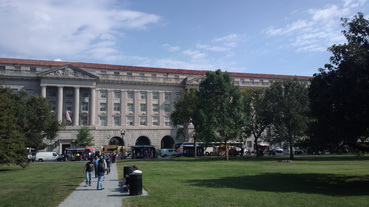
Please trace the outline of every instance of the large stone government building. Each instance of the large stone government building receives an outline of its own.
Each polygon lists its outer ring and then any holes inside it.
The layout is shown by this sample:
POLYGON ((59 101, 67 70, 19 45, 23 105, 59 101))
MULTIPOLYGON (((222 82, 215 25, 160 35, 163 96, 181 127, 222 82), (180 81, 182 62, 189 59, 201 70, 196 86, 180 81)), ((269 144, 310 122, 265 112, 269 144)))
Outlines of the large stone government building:
MULTIPOLYGON (((206 71, 198 70, 169 69, 159 68, 73 62, 67 62, 23 59, 0 58, 0 85, 9 87, 16 91, 25 90, 31 95, 39 94, 46 98, 52 107, 57 119, 66 122, 69 118, 71 121, 64 130, 59 132, 57 139, 49 143, 48 150, 62 153, 66 147, 70 147, 81 126, 86 125, 90 127, 94 140, 95 148, 100 149, 104 145, 113 144, 128 147, 139 144, 153 145, 157 148, 171 148, 177 143, 184 142, 190 140, 178 140, 176 136, 177 128, 171 125, 170 115, 174 108, 174 104, 183 88, 197 87, 200 81, 205 75, 206 71)), ((288 78, 293 76, 243 73, 231 73, 235 83, 241 87, 267 87, 275 80, 288 78)), ((310 77, 294 76, 303 81, 309 81, 310 77)))

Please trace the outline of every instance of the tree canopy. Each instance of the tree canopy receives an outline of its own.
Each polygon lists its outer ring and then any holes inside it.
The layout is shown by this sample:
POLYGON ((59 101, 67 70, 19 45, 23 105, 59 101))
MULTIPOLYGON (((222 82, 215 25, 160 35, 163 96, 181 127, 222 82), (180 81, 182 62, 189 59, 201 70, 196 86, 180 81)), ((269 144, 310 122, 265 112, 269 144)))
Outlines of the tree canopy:
POLYGON ((86 126, 82 126, 79 131, 76 138, 73 142, 73 144, 77 147, 83 147, 92 146, 93 144, 93 139, 94 139, 91 133, 90 134, 90 129, 86 126))
POLYGON ((351 19, 347 18, 341 18, 342 25, 345 29, 342 31, 348 43, 330 46, 329 51, 333 54, 330 60, 331 64, 326 64, 323 68, 319 69, 319 73, 315 74, 311 82, 309 93, 311 104, 312 115, 315 121, 311 128, 311 143, 317 145, 323 145, 328 148, 337 147, 341 145, 348 145, 352 147, 358 147, 358 141, 364 141, 368 138, 369 132, 369 92, 369 20, 364 18, 363 13, 359 13, 351 19))
POLYGON ((44 139, 54 139, 57 135, 57 133, 61 126, 56 120, 54 115, 51 111, 50 105, 47 103, 46 99, 40 96, 29 96, 24 90, 17 93, 8 88, 0 87, 0 96, 1 107, 0 120, 1 130, 0 134, 1 140, 0 146, 6 150, 0 150, 0 159, 1 163, 14 164, 21 164, 26 155, 26 147, 41 149, 45 148, 44 139))
POLYGON ((310 118, 309 117, 310 110, 309 105, 308 93, 308 89, 306 84, 294 78, 295 79, 288 79, 281 81, 277 81, 272 84, 266 91, 266 95, 271 103, 271 107, 273 116, 273 134, 271 142, 279 142, 284 141, 288 142, 290 149, 290 159, 294 159, 294 147, 295 141, 300 139, 306 136, 307 131, 310 118))
POLYGON ((246 88, 241 91, 241 93, 244 97, 244 102, 245 106, 244 109, 247 113, 249 117, 250 121, 245 127, 245 136, 252 134, 254 138, 254 144, 257 156, 260 156, 258 145, 259 140, 266 137, 264 136, 267 128, 271 125, 273 121, 272 104, 270 100, 267 96, 265 88, 246 88))
MULTIPOLYGON (((220 69, 214 72, 206 72, 206 78, 200 83, 199 88, 197 105, 194 112, 193 123, 195 127, 195 137, 199 140, 206 142, 216 141, 220 141, 224 142, 226 146, 229 140, 236 140, 240 138, 241 131, 247 119, 247 115, 243 109, 242 98, 238 86, 235 86, 229 73, 226 72, 222 73, 220 69)), ((226 147, 226 160, 228 158, 228 148, 226 147)))

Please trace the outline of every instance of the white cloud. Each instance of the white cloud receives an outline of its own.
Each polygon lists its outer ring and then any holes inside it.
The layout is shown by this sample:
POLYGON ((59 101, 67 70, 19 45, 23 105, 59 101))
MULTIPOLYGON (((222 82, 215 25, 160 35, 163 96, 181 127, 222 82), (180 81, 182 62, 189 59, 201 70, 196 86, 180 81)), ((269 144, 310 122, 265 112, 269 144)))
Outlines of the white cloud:
POLYGON ((197 48, 206 50, 219 52, 224 51, 226 51, 230 49, 226 47, 212 46, 207 45, 203 44, 197 44, 196 46, 197 48))
POLYGON ((183 54, 192 57, 190 58, 196 60, 198 59, 205 58, 207 55, 206 54, 196 50, 192 50, 188 49, 190 50, 185 50, 184 49, 183 54))
POLYGON ((228 41, 228 42, 230 41, 235 42, 233 41, 238 41, 242 39, 242 35, 241 35, 234 33, 235 34, 230 34, 225 36, 213 39, 214 42, 221 42, 228 41))
POLYGON ((306 11, 309 15, 304 19, 300 19, 289 24, 283 27, 270 27, 265 30, 265 33, 272 36, 281 36, 283 37, 288 35, 289 45, 293 47, 298 51, 326 51, 326 48, 334 44, 339 44, 344 42, 345 40, 341 33, 342 29, 340 19, 342 17, 349 17, 355 14, 357 8, 363 5, 368 0, 342 0, 342 2, 338 2, 334 5, 328 5, 323 8, 311 8, 306 11))
POLYGON ((176 52, 180 50, 181 48, 178 46, 172 46, 168 44, 163 44, 162 47, 167 50, 171 52, 176 52))
POLYGON ((115 6, 123 2, 116 0, 101 0, 97 1, 83 0, 76 1, 72 0, 57 1, 45 0, 10 0, 0 2, 0 10, 4 18, 0 18, 0 24, 3 32, 0 33, 0 49, 14 55, 19 55, 38 58, 39 57, 60 57, 82 59, 86 57, 92 56, 99 59, 103 59, 119 55, 119 52, 116 46, 116 40, 125 35, 120 31, 125 31, 134 29, 139 30, 147 29, 149 25, 157 23, 161 20, 157 15, 123 9, 115 6))

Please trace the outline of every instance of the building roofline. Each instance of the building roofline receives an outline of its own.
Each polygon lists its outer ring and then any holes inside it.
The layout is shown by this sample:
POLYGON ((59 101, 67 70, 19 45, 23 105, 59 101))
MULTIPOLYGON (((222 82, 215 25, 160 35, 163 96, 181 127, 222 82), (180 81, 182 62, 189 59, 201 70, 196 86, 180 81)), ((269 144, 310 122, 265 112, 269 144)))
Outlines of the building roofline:
MULTIPOLYGON (((198 75, 205 75, 207 71, 203 70, 181 69, 160 68, 156 67, 132 66, 122 65, 102 64, 96 63, 74 62, 55 61, 45 60, 26 59, 6 58, 0 58, 0 64, 26 65, 39 66, 57 66, 72 65, 76 67, 84 68, 88 68, 108 70, 120 70, 131 71, 144 72, 167 73, 179 74, 198 75)), ((309 80, 313 77, 307 76, 280 75, 272 74, 245 73, 229 72, 232 77, 256 78, 275 79, 282 79, 291 78, 295 77, 300 80, 309 80)))

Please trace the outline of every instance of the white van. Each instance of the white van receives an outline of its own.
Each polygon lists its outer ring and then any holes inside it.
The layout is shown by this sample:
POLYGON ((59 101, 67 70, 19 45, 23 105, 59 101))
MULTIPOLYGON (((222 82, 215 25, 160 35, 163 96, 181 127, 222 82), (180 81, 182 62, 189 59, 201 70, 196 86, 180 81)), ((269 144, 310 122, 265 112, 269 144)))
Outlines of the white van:
POLYGON ((159 151, 159 155, 162 157, 169 157, 167 156, 174 157, 180 157, 181 155, 181 153, 176 151, 175 149, 162 149, 159 151))
POLYGON ((60 155, 58 153, 54 152, 38 152, 36 155, 36 161, 42 162, 45 161, 55 161, 59 159, 60 157, 60 155))

